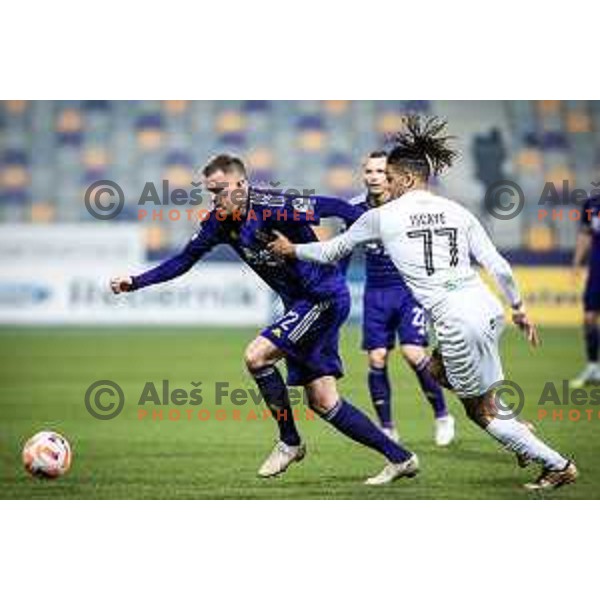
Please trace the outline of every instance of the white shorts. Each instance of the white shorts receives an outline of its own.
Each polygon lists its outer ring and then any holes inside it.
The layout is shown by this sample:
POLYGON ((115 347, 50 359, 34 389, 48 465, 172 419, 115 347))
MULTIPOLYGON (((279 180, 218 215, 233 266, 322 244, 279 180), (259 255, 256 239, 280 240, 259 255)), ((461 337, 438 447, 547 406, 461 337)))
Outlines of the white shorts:
POLYGON ((495 382, 505 379, 498 348, 504 325, 504 320, 502 307, 496 297, 482 284, 459 289, 448 293, 447 297, 433 319, 433 325, 448 381, 457 395, 462 398, 483 396, 495 382))

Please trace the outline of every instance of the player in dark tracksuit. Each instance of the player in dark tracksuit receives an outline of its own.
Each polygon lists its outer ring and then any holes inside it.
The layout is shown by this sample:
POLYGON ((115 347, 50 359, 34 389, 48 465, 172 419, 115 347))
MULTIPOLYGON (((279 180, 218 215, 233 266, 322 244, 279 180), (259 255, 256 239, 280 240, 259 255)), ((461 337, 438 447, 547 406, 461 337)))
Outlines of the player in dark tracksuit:
MULTIPOLYGON (((392 439, 398 439, 398 434, 392 419, 391 400, 392 393, 388 372, 389 352, 395 347, 397 338, 404 357, 417 376, 421 389, 432 407, 435 419, 435 442, 441 446, 449 445, 454 437, 454 419, 448 412, 441 387, 431 375, 428 368, 430 358, 425 352, 428 342, 424 310, 414 298, 400 274, 380 243, 370 243, 365 245, 366 281, 363 303, 363 349, 368 353, 369 363, 368 384, 372 401, 382 428, 392 439)), ((386 198, 386 152, 378 151, 370 154, 363 163, 363 178, 366 192, 350 200, 350 204, 364 212, 381 204, 386 198)))
POLYGON ((417 457, 390 439, 365 415, 339 396, 335 380, 344 374, 338 348, 340 328, 348 316, 350 301, 344 275, 337 266, 323 266, 277 257, 266 246, 274 237, 274 228, 299 243, 318 240, 312 228, 323 217, 338 216, 352 223, 361 212, 339 199, 316 196, 304 197, 287 195, 267 190, 256 190, 248 186, 245 166, 240 159, 227 155, 219 155, 204 168, 205 185, 215 196, 215 208, 180 253, 141 275, 114 278, 110 284, 115 293, 135 291, 147 286, 167 281, 183 274, 216 245, 227 244, 280 296, 285 307, 285 314, 263 330, 246 349, 245 362, 278 424, 280 439, 258 472, 262 476, 272 476, 284 472, 291 463, 304 458, 305 448, 292 417, 287 390, 276 363, 285 357, 288 370, 288 385, 304 386, 311 407, 342 434, 383 454, 390 463, 405 465, 406 476, 413 476, 418 470, 417 457))
POLYGON ((573 262, 575 282, 578 278, 578 270, 589 256, 588 272, 583 299, 584 315, 584 331, 587 365, 579 375, 570 382, 572 387, 581 387, 589 383, 600 383, 599 351, 600 339, 598 324, 598 320, 600 312, 600 196, 596 196, 586 200, 581 213, 581 225, 577 240, 573 262))

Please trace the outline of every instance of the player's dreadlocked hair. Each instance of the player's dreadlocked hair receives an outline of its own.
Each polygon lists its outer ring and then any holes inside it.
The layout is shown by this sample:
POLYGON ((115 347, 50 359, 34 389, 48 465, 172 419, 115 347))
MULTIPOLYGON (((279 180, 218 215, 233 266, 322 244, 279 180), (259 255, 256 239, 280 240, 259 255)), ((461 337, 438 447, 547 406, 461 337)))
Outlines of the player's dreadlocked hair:
POLYGON ((388 155, 388 165, 404 168, 409 170, 426 180, 432 175, 438 175, 446 168, 450 167, 459 153, 449 147, 448 143, 454 136, 444 135, 447 124, 445 120, 435 117, 424 117, 414 114, 406 117, 403 130, 397 133, 394 139, 395 145, 388 155))

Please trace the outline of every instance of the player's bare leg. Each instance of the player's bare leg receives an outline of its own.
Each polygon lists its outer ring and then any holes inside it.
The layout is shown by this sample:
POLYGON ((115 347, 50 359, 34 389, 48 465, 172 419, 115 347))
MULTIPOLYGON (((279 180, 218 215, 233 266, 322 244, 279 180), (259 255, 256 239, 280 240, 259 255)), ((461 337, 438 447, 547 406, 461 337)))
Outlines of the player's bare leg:
POLYGON ((447 446, 454 440, 455 434, 455 419, 448 411, 444 397, 440 385, 434 377, 430 374, 429 366, 432 359, 426 352, 424 347, 412 344, 402 344, 401 349, 404 358, 410 367, 414 370, 423 392, 434 412, 435 424, 434 438, 436 445, 442 447, 447 446))
POLYGON ((397 430, 394 425, 391 414, 391 387, 388 372, 388 362, 389 352, 387 348, 376 348, 368 351, 368 360, 369 366, 368 385, 371 399, 381 427, 383 432, 394 441, 399 442, 399 435, 397 430))
POLYGON ((466 412, 470 419, 500 443, 508 450, 514 452, 520 460, 539 462, 542 466, 542 472, 536 481, 525 485, 526 489, 533 490, 551 489, 575 482, 578 474, 575 464, 564 457, 537 438, 530 427, 519 421, 513 416, 508 419, 506 414, 499 417, 499 404, 496 399, 493 389, 484 396, 462 399, 466 412))
POLYGON ((286 385, 276 365, 279 360, 284 357, 284 353, 265 337, 259 336, 248 345, 245 354, 245 360, 248 370, 254 379, 279 428, 279 440, 260 468, 258 474, 262 477, 271 477, 284 472, 294 462, 299 462, 304 458, 306 451, 294 422, 286 385))
POLYGON ((598 327, 598 323, 599 313, 592 311, 586 311, 584 314, 584 332, 587 361, 585 368, 573 379, 569 382, 572 388, 580 388, 586 385, 600 383, 600 366, 598 360, 599 356, 600 338, 600 333, 598 327))
POLYGON ((417 456, 404 448, 384 434, 367 416, 351 404, 340 397, 335 378, 331 376, 322 376, 307 384, 305 388, 311 408, 338 431, 356 442, 371 448, 385 456, 388 462, 382 471, 374 477, 368 479, 365 483, 372 485, 380 485, 389 483, 401 477, 413 477, 418 473, 419 465, 417 456))
POLYGON ((433 348, 431 355, 431 360, 428 366, 429 371, 439 384, 446 389, 453 391, 453 388, 448 380, 445 368, 441 354, 438 348, 433 348))

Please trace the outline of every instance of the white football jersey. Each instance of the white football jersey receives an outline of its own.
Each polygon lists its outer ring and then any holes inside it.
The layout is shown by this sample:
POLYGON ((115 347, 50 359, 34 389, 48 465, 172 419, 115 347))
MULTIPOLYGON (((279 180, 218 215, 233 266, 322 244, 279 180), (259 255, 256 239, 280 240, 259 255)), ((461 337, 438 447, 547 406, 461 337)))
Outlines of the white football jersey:
POLYGON ((430 312, 443 301, 450 291, 474 285, 480 288, 485 287, 478 274, 471 264, 471 255, 494 276, 508 301, 513 305, 519 300, 517 287, 514 281, 510 266, 498 252, 480 223, 471 213, 458 203, 425 190, 414 190, 404 195, 364 214, 343 234, 326 242, 297 246, 297 258, 321 262, 333 262, 350 252, 356 245, 376 240, 381 241, 390 257, 420 304, 430 312))

